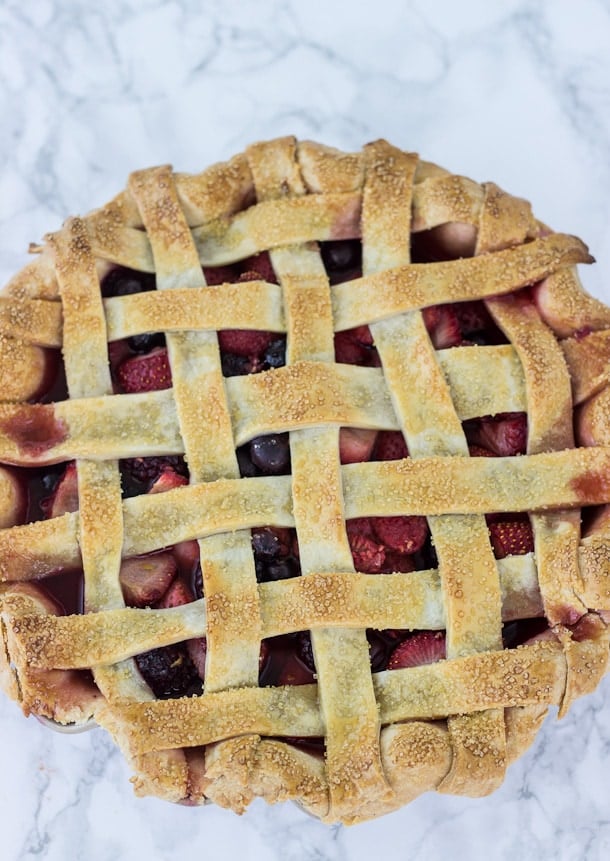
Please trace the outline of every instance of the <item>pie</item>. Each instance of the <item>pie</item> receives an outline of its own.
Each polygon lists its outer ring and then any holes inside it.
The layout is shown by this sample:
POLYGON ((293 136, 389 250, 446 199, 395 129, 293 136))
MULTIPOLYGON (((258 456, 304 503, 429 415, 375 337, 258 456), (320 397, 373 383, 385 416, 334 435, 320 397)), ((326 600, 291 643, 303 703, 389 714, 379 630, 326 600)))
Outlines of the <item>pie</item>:
POLYGON ((110 732, 133 768, 136 793, 194 805, 210 800, 241 813, 253 798, 293 799, 323 821, 355 823, 398 808, 426 790, 482 797, 500 785, 508 765, 530 745, 551 704, 563 715, 576 697, 594 690, 607 668, 610 609, 610 309, 581 289, 575 266, 593 262, 584 243, 536 221, 528 204, 490 183, 480 185, 377 140, 355 155, 287 137, 256 145, 198 175, 174 174, 169 166, 136 171, 118 197, 86 216, 72 218, 33 249, 37 258, 11 280, 0 298, 0 597, 2 686, 26 713, 75 730, 94 721, 110 732))

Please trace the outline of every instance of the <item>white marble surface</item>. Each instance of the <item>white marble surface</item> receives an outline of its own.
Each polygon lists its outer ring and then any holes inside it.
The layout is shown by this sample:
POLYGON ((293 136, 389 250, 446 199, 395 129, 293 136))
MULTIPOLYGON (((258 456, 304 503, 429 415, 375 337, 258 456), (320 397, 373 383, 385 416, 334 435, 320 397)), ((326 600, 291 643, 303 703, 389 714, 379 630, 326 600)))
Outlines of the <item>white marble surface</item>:
MULTIPOLYGON (((589 290, 610 301, 610 5, 609 0, 461 0, 377 0, 372 4, 333 0, 237 2, 233 0, 112 0, 101 5, 75 0, 3 0, 0 9, 0 284, 26 261, 26 246, 71 213, 85 212, 120 190, 130 169, 165 162, 190 172, 235 153, 252 140, 290 133, 353 149, 378 136, 478 180, 491 179, 534 202, 536 214, 559 230, 577 233, 588 242, 599 263, 582 275, 589 290)), ((398 859, 600 859, 610 857, 610 681, 593 696, 576 704, 563 722, 549 718, 532 750, 510 770, 504 786, 492 797, 475 801, 429 794, 390 817, 349 829, 324 827, 289 804, 272 808, 256 803, 242 819, 217 808, 189 809, 132 797, 127 768, 101 729, 79 736, 59 736, 20 716, 15 706, 0 698, 0 856, 7 861, 31 859, 103 861, 217 859, 359 861, 376 857, 398 859)))

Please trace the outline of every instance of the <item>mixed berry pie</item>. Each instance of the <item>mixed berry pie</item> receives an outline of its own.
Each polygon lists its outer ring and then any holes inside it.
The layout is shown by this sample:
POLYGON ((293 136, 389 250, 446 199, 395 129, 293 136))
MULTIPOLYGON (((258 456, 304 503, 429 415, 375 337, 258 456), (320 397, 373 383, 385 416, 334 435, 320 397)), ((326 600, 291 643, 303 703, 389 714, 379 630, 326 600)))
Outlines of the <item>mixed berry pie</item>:
POLYGON ((210 800, 241 813, 255 795, 272 802, 291 798, 324 821, 354 823, 395 809, 428 789, 479 797, 500 785, 508 765, 530 745, 551 704, 563 715, 575 698, 594 689, 607 669, 610 609, 610 310, 582 290, 574 266, 593 261, 580 239, 552 231, 533 217, 529 204, 488 183, 481 185, 378 141, 354 155, 286 137, 256 146, 193 177, 160 167, 133 173, 124 192, 88 216, 72 218, 33 250, 38 256, 8 284, 0 299, 0 597, 2 686, 27 714, 76 729, 94 722, 109 730, 133 768, 136 793, 194 805, 210 800))

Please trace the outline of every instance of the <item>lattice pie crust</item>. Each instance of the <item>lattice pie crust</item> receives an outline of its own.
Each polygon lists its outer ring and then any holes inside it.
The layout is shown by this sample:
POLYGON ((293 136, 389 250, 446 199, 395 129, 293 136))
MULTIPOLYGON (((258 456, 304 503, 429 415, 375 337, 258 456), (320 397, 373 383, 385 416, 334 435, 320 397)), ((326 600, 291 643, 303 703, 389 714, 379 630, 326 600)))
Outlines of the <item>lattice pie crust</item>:
POLYGON ((548 230, 532 216, 529 204, 488 183, 479 186, 378 140, 355 155, 288 138, 253 145, 245 153, 192 177, 161 167, 133 173, 124 192, 84 218, 72 218, 34 250, 38 257, 10 282, 0 298, 0 461, 10 466, 0 472, 1 681, 24 710, 66 724, 94 719, 111 733, 134 769, 136 793, 195 804, 209 799, 240 812, 257 794, 272 802, 292 798, 326 821, 356 822, 394 810, 428 789, 480 797, 500 785, 507 766, 530 745, 551 703, 564 713, 574 698, 595 688, 606 669, 609 639, 603 613, 610 610, 610 459, 610 310, 582 290, 574 266, 592 261, 581 240, 548 230), (346 519, 425 515, 439 564, 425 570, 357 574, 346 530, 346 519), (121 560, 197 539, 205 597, 173 607, 127 607, 119 579, 121 560), (134 657, 155 648, 206 636, 205 693, 158 700, 140 673, 134 657), (149 332, 164 332, 171 369, 171 389, 116 394, 109 366, 109 344, 149 332), (481 300, 507 343, 436 349, 424 322, 423 308, 481 300), (75 460, 79 510, 26 523, 20 522, 20 483, 29 470, 75 460), (446 660, 372 673, 365 630, 446 631, 446 660), (229 329, 287 333, 285 366, 223 377, 217 331, 229 329), (316 682, 302 685, 258 685, 261 640, 310 630, 316 682), (463 428, 470 418, 527 412, 527 451, 519 457, 471 456, 463 428), (249 529, 267 526, 297 529, 301 576, 258 583, 249 529), (119 459, 184 454, 190 481, 167 491, 122 498, 119 459), (340 464, 340 427, 402 432, 409 457, 340 464), (261 435, 289 432, 291 474, 240 476, 235 449, 261 435), (528 512, 534 538, 534 551, 495 559, 485 514, 528 512), (330 286, 318 243, 361 238, 362 275, 330 286), (226 266, 267 250, 278 284, 262 279, 207 286, 203 268, 226 266), (44 589, 45 579, 68 567, 84 571, 84 613, 61 614, 44 589), (370 367, 335 362, 334 333, 369 326, 380 361, 370 367), (156 290, 102 299, 100 283, 116 265, 156 275, 156 290), (70 399, 37 403, 49 355, 60 347, 70 399), (545 616, 549 629, 514 648, 502 648, 503 621, 545 616), (443 251, 438 261, 411 263, 411 243, 420 234, 443 251), (291 740, 325 737, 324 755, 291 740))

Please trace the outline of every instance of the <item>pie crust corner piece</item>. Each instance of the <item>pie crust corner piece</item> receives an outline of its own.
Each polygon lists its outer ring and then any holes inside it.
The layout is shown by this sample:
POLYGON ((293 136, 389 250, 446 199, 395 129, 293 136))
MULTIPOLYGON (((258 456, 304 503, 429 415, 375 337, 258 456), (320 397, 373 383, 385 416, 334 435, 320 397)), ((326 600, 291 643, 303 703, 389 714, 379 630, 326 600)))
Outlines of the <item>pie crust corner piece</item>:
POLYGON ((506 769, 532 742, 550 705, 564 714, 576 697, 593 691, 607 668, 610 601, 610 310, 582 289, 575 266, 594 262, 583 242, 536 221, 528 202, 440 168, 380 140, 353 154, 287 137, 259 144, 196 175, 175 174, 168 165, 135 172, 120 195, 85 217, 74 217, 32 249, 36 258, 9 282, 0 296, 0 684, 25 712, 67 729, 97 722, 110 732, 134 770, 135 793, 195 805, 210 800, 241 813, 256 795, 273 802, 292 798, 323 821, 355 823, 395 810, 427 790, 482 797, 501 785, 506 769))

